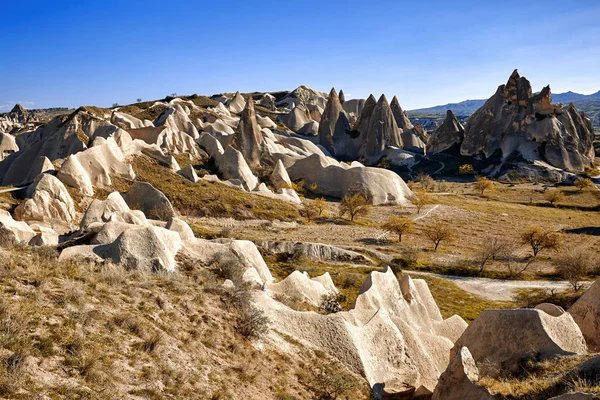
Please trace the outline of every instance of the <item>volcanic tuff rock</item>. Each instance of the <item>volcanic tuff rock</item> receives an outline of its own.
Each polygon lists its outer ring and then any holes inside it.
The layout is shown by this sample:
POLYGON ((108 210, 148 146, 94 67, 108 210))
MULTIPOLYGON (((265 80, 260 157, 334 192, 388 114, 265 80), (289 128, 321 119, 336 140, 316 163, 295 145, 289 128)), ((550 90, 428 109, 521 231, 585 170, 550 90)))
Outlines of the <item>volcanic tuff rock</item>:
POLYGON ((295 132, 298 132, 308 124, 314 122, 311 117, 308 108, 302 103, 297 103, 293 109, 285 116, 280 117, 281 122, 290 129, 295 132))
POLYGON ((22 242, 27 243, 35 236, 35 232, 32 229, 26 222, 20 221, 15 221, 9 212, 0 208, 0 230, 3 236, 5 235, 9 235, 17 242, 22 242))
POLYGON ((395 95, 390 104, 391 110, 399 130, 403 146, 405 150, 422 154, 425 154, 425 144, 421 139, 418 132, 409 120, 405 111, 403 111, 395 95))
POLYGON ((291 188, 292 184, 288 174, 281 160, 278 160, 275 165, 273 171, 270 176, 270 181, 273 186, 277 189, 287 188, 291 188))
POLYGON ((475 361, 480 362, 484 361, 504 371, 518 371, 519 363, 524 357, 532 356, 539 356, 543 358, 550 358, 557 355, 578 354, 587 354, 587 349, 583 335, 570 314, 565 313, 557 317, 552 316, 543 311, 534 309, 508 309, 504 310, 484 310, 469 326, 455 344, 453 351, 454 356, 464 346, 468 347, 475 361))
POLYGON ((308 106, 311 105, 319 107, 322 109, 325 107, 327 100, 327 96, 326 94, 304 86, 300 86, 280 100, 276 103, 278 107, 286 107, 291 110, 293 107, 298 105, 299 103, 303 103, 308 106))
POLYGON ((386 97, 382 95, 376 104, 369 118, 369 124, 365 134, 364 157, 371 163, 376 163, 381 159, 382 154, 386 147, 391 146, 402 148, 403 145, 399 130, 386 97))
POLYGON ((384 169, 363 166, 359 163, 354 163, 350 166, 339 162, 329 157, 314 154, 305 158, 298 160, 286 170, 293 181, 303 179, 307 185, 316 185, 315 193, 326 196, 341 198, 354 190, 364 193, 373 205, 385 204, 394 204, 405 205, 409 203, 409 199, 413 194, 402 179, 394 172, 384 169))
POLYGON ((447 369, 440 377, 437 385, 433 394, 432 400, 493 400, 494 396, 484 387, 477 385, 479 378, 479 371, 472 356, 467 347, 462 347, 450 362, 447 369))
POLYGON ((54 176, 49 174, 40 174, 27 189, 26 194, 27 200, 19 205, 15 210, 15 215, 18 220, 24 220, 49 221, 56 220, 68 223, 72 221, 75 217, 75 212, 74 203, 69 193, 61 181, 54 176))
MULTIPOLYGON (((274 300, 266 292, 253 292, 254 303, 264 310, 271 321, 275 330, 321 348, 345 364, 352 370, 365 376, 378 395, 431 395, 440 374, 447 367, 449 351, 453 342, 466 327, 466 323, 456 316, 444 321, 424 281, 412 280, 406 275, 400 284, 389 267, 385 272, 372 272, 364 283, 351 310, 328 315, 295 311, 274 300)), ((300 278, 301 273, 295 271, 294 276, 300 278)), ((299 288, 304 294, 308 288, 299 288)))
POLYGON ((273 295, 277 295, 284 296, 310 304, 316 307, 320 306, 323 296, 332 293, 338 293, 328 273, 316 278, 311 279, 306 272, 295 271, 281 281, 276 283, 271 283, 266 285, 266 289, 270 291, 273 295), (329 282, 328 287, 318 280, 329 282))
POLYGON ((0 133, 0 161, 4 160, 9 155, 19 151, 19 148, 14 137, 12 135, 4 133, 0 133))
POLYGON ((489 158, 498 152, 505 160, 516 152, 527 160, 542 160, 555 167, 573 172, 581 172, 584 167, 592 164, 594 157, 594 150, 592 144, 594 136, 589 120, 578 113, 574 106, 570 105, 565 109, 560 105, 552 105, 549 86, 545 87, 539 94, 533 95, 529 81, 515 70, 505 85, 501 85, 493 96, 477 111, 469 119, 465 128, 464 139, 461 145, 461 155, 474 156, 480 155, 489 158))
POLYGON ((579 327, 586 340, 589 350, 595 352, 600 351, 600 280, 597 280, 568 310, 579 327))
POLYGON ((448 149, 455 145, 460 145, 464 138, 464 129, 451 110, 447 110, 446 117, 444 121, 435 131, 431 136, 427 144, 427 150, 428 154, 435 154, 448 149))
POLYGON ((80 222, 80 232, 86 232, 100 226, 110 221, 114 221, 123 222, 128 224, 143 225, 147 224, 147 219, 143 212, 139 210, 131 210, 119 192, 113 192, 107 196, 106 200, 93 199, 80 222))
POLYGON ((261 145, 263 141, 262 134, 256 120, 256 114, 254 104, 252 101, 248 101, 241 115, 240 121, 233 140, 233 146, 237 148, 243 155, 250 168, 254 168, 259 167, 261 155, 261 145))
POLYGON ((271 110, 275 110, 276 106, 275 105, 275 97, 269 93, 265 93, 257 102, 257 104, 271 110))
POLYGON ((128 192, 124 193, 122 196, 125 201, 130 208, 141 210, 149 218, 161 220, 167 220, 174 216, 174 209, 167 197, 159 190, 155 188, 149 183, 136 181, 131 187, 128 192))
POLYGON ((318 133, 319 139, 319 143, 328 150, 331 154, 335 154, 334 142, 337 142, 335 147, 343 146, 344 138, 348 136, 347 130, 349 130, 350 126, 346 114, 343 109, 337 93, 333 87, 330 92, 326 106, 319 123, 319 129, 318 133))
POLYGON ((240 93, 238 90, 227 106, 228 110, 234 114, 238 114, 242 112, 246 106, 246 101, 240 93))

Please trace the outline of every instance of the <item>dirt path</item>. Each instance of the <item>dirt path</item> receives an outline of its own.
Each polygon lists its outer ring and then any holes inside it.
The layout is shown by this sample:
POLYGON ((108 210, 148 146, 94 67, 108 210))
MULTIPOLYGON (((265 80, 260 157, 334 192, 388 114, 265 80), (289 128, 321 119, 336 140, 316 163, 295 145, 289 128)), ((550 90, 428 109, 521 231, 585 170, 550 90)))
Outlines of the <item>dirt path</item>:
MULTIPOLYGON (((453 282, 462 289, 469 292, 490 300, 497 301, 512 301, 516 290, 521 289, 532 289, 565 290, 571 287, 567 281, 550 281, 536 280, 530 281, 508 280, 504 280, 485 278, 467 277, 433 274, 433 273, 413 271, 406 271, 411 275, 425 275, 445 279, 453 282)), ((585 282, 584 288, 589 287, 592 282, 585 282)))

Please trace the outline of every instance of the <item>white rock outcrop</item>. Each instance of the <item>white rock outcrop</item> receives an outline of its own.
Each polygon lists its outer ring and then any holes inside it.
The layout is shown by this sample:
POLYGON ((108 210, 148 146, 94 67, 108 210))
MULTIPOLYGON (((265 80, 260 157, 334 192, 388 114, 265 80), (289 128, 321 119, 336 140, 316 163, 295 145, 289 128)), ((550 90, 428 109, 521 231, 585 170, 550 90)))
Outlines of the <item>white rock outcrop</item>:
POLYGON ((357 163, 352 166, 338 162, 331 158, 314 154, 303 159, 295 161, 295 163, 286 169, 291 179, 295 181, 301 179, 308 185, 316 185, 315 193, 327 196, 342 198, 353 190, 357 189, 366 194, 371 203, 375 205, 384 204, 390 204, 407 205, 413 194, 403 180, 395 173, 386 169, 371 167, 365 167, 357 163))
POLYGON ((600 351, 600 280, 596 280, 590 287, 567 311, 573 318, 579 327, 587 343, 589 350, 595 352, 600 351))
POLYGON ((27 189, 26 194, 27 199, 23 203, 19 204, 15 210, 15 217, 19 220, 51 221, 56 220, 67 223, 72 222, 76 214, 73 200, 62 182, 57 178, 50 174, 40 174, 27 189))
POLYGON ((86 150, 70 156, 63 163, 57 175, 58 179, 70 186, 77 188, 84 194, 91 197, 94 193, 94 187, 106 188, 112 185, 111 176, 117 176, 131 180, 135 178, 135 174, 131 166, 125 162, 124 156, 120 148, 111 137, 102 143, 94 146, 86 150))

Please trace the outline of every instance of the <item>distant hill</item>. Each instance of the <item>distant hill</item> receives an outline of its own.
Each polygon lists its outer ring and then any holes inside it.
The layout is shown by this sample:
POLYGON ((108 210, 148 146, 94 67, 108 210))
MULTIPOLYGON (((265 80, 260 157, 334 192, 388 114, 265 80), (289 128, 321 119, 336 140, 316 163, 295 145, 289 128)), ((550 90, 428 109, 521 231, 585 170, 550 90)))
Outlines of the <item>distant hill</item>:
MULTIPOLYGON (((572 102, 580 112, 585 112, 591 118, 593 125, 596 129, 600 130, 600 91, 590 95, 585 95, 569 91, 565 93, 552 94, 552 99, 554 103, 559 103, 568 104, 572 102)), ((460 116, 467 117, 472 114, 484 104, 486 100, 467 100, 457 103, 453 103, 426 108, 411 110, 406 111, 410 117, 440 115, 445 114, 448 109, 452 110, 455 115, 460 116)))

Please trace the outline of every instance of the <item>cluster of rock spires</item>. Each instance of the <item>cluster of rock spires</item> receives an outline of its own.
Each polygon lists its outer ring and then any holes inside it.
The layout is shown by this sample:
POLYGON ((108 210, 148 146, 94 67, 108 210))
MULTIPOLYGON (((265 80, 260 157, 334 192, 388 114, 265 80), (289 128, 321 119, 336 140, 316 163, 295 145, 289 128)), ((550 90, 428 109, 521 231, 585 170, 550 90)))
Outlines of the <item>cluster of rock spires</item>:
POLYGON ((538 95, 533 93, 529 81, 515 70, 504 85, 499 86, 496 92, 484 105, 469 118, 465 127, 460 124, 452 113, 448 111, 445 121, 432 135, 427 146, 428 154, 434 154, 454 149, 459 151, 462 156, 478 157, 488 161, 491 166, 484 172, 489 175, 507 178, 506 171, 511 169, 517 171, 526 178, 545 178, 559 181, 564 179, 560 171, 579 173, 587 166, 593 165, 594 157, 594 134, 590 119, 583 113, 579 113, 572 103, 567 106, 552 104, 550 87, 546 86, 538 95))
MULTIPOLYGON (((549 89, 533 96, 527 81, 515 74, 464 129, 451 113, 429 141, 423 130, 411 124, 395 97, 389 105, 385 96, 359 101, 347 100, 333 89, 328 97, 304 86, 278 100, 266 94, 257 99, 219 96, 217 105, 207 110, 180 98, 152 105, 164 109, 153 121, 139 119, 118 109, 110 111, 82 108, 16 137, 3 133, 1 145, 8 149, 0 163, 1 185, 25 186, 25 200, 11 212, 0 210, 0 233, 14 241, 36 245, 59 245, 62 260, 80 257, 111 261, 132 270, 175 271, 179 257, 206 265, 223 256, 237 261, 244 268, 238 282, 227 282, 227 287, 250 283, 253 304, 263 310, 272 322, 271 338, 277 344, 279 332, 322 349, 368 380, 378 398, 388 396, 445 399, 494 399, 494 394, 479 384, 478 362, 491 363, 500 369, 512 370, 520 359, 532 353, 539 358, 585 353, 600 349, 600 282, 595 283, 568 312, 548 304, 526 310, 486 310, 469 327, 458 315, 444 320, 425 282, 405 276, 399 281, 389 268, 369 274, 350 310, 327 315, 293 310, 278 300, 287 296, 318 307, 323 295, 338 292, 328 274, 312 278, 298 270, 276 283, 254 242, 234 240, 211 241, 195 238, 190 226, 179 217, 166 196, 148 183, 135 182, 126 193, 112 192, 103 200, 91 199, 98 189, 112 190, 114 177, 136 180, 129 158, 136 156, 148 156, 191 181, 216 181, 261 195, 296 203, 301 202, 291 183, 302 178, 318 194, 340 198, 358 187, 375 204, 405 204, 412 194, 402 179, 390 170, 336 160, 361 158, 375 164, 384 156, 392 159, 420 151, 442 152, 457 146, 466 154, 492 157, 499 149, 506 158, 518 151, 522 157, 536 156, 553 166, 560 147, 568 153, 563 156, 564 169, 583 167, 593 155, 588 152, 588 125, 572 106, 565 111, 550 104, 549 89), (173 154, 187 154, 190 158, 211 157, 219 174, 200 177, 192 166, 180 168, 173 154), (256 115, 259 106, 274 112, 284 111, 284 123, 309 130, 312 137, 281 131, 270 117, 256 115), (86 212, 79 213, 67 186, 88 198, 86 212), (272 169, 267 182, 260 182, 255 169, 268 164, 272 169), (477 136, 483 127, 499 134, 496 139, 477 136)), ((272 252, 297 251, 316 259, 370 264, 372 260, 353 251, 315 243, 303 244, 262 243, 272 252)))

